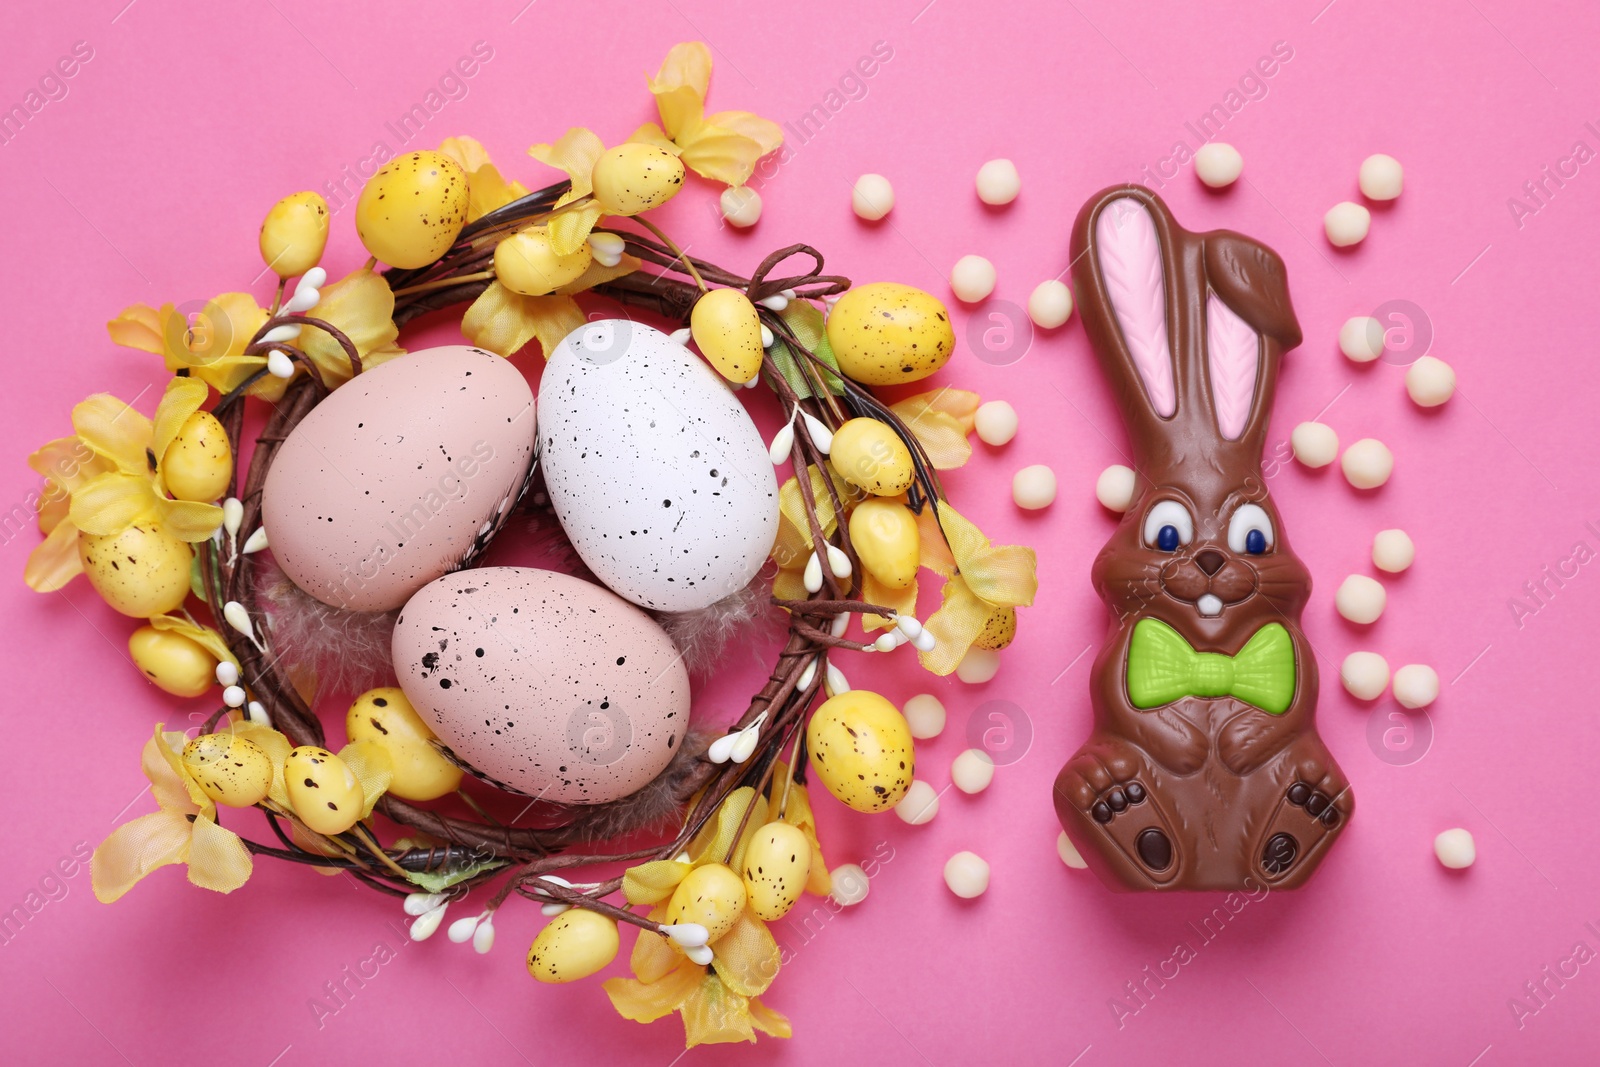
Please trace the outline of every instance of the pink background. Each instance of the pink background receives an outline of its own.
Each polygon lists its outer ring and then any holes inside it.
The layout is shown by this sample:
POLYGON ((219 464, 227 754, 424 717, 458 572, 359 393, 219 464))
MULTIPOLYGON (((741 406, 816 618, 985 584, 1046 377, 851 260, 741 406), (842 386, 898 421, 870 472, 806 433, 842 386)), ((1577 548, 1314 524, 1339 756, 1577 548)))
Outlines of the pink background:
MULTIPOLYGON (((712 103, 791 121, 821 102, 880 40, 894 54, 761 189, 767 210, 753 233, 716 233, 712 189, 697 183, 661 220, 698 254, 747 269, 769 250, 804 239, 855 280, 898 279, 945 295, 948 267, 968 251, 993 258, 1001 280, 990 306, 959 310, 960 324, 1024 302, 1034 283, 1063 271, 1072 214, 1089 194, 1159 162, 1277 41, 1293 52, 1222 131, 1246 158, 1245 182, 1211 195, 1184 166, 1161 190, 1186 226, 1243 229, 1284 254, 1307 343, 1287 361, 1272 440, 1321 411, 1345 441, 1377 435, 1398 455, 1394 478, 1375 494, 1281 461, 1267 467, 1293 540, 1319 581, 1305 623, 1323 668, 1322 730, 1359 794, 1358 818, 1308 888, 1249 905, 1209 944, 1193 930, 1216 900, 1117 896, 1057 860, 1049 783, 1088 729, 1087 668, 1105 623, 1086 571, 1111 526, 1091 487, 1125 442, 1076 323, 981 361, 969 343, 939 378, 1015 404, 1023 430, 948 479, 957 500, 995 538, 1039 547, 1041 592, 996 680, 974 689, 873 660, 874 683, 897 701, 927 688, 950 708, 947 734, 920 747, 919 771, 942 789, 968 719, 985 700, 1010 701, 1032 744, 981 796, 945 793, 941 815, 923 828, 818 803, 831 863, 888 855, 864 905, 802 931, 779 924, 794 958, 766 999, 794 1020, 793 1041, 694 1050, 684 1063, 1013 1062, 1101 1064, 1283 1062, 1484 1064, 1594 1062, 1600 963, 1582 967, 1519 1024, 1507 1003, 1584 943, 1600 948, 1593 784, 1600 578, 1586 561, 1600 545, 1600 466, 1595 460, 1594 264, 1600 172, 1589 162, 1518 225, 1506 202, 1583 142, 1600 150, 1594 12, 1575 0, 1526 9, 1508 0, 1413 5, 1361 0, 1152 5, 1092 0, 1017 10, 962 0, 762 7, 675 0, 616 8, 570 0, 442 5, 397 0, 360 14, 300 0, 234 5, 108 0, 15 11, 0 42, 0 101, 9 107, 80 40, 94 56, 1 152, 7 359, 0 500, 18 502, 35 483, 23 454, 67 429, 70 404, 99 389, 130 397, 164 377, 152 358, 111 346, 102 324, 128 303, 194 300, 251 284, 259 218, 276 197, 331 180, 395 136, 387 127, 480 40, 494 53, 415 143, 471 132, 530 186, 546 175, 522 150, 585 123, 614 143, 654 114, 642 81, 673 42, 703 36, 717 53, 712 103), (1402 300, 1461 378, 1452 403, 1423 415, 1404 396, 1401 365, 1346 363, 1334 345, 1340 322, 1402 300), (1371 747, 1396 705, 1358 705, 1337 684, 1337 662, 1357 647, 1436 667, 1444 683, 1425 757, 1371 747), (1365 634, 1334 615, 1331 592, 1347 573, 1368 573, 1371 534, 1397 524, 1414 535, 1419 562, 1389 585, 1389 611, 1365 634), (1406 191, 1353 252, 1327 247, 1319 219, 1333 202, 1355 197, 1358 162, 1381 150, 1406 163, 1406 191), (1108 1002, 1183 939, 1198 955, 1120 1027, 1108 1002), (1047 513, 1020 514, 1008 499, 1010 473, 1034 461, 1055 467, 1062 496, 1047 513), (848 210, 850 180, 868 170, 891 176, 899 203, 886 225, 864 226, 848 210), (987 210, 973 197, 972 174, 995 155, 1016 160, 1024 193, 1008 210, 987 210), (943 859, 964 848, 993 864, 989 894, 960 903, 941 884, 943 859), (1478 865, 1449 873, 1432 858, 1432 836, 1458 824, 1477 837, 1478 865), (1511 609, 1530 581, 1549 590, 1523 614, 1511 609)), ((682 1050, 676 1019, 644 1027, 618 1020, 596 981, 542 988, 527 978, 521 957, 541 920, 531 906, 506 909, 496 950, 483 959, 443 938, 399 949, 399 907, 350 883, 262 861, 247 888, 224 899, 163 870, 111 908, 94 902, 86 870, 55 881, 56 863, 151 806, 137 762, 153 721, 194 711, 142 685, 121 654, 131 626, 77 581, 60 596, 37 597, 19 581, 35 532, 8 527, 0 550, 11 757, 0 782, 6 841, 0 907, 45 903, 0 949, 7 1061, 254 1064, 452 1060, 669 1064, 682 1050), (383 941, 398 955, 320 1025, 309 1003, 383 941)), ((763 674, 754 661, 700 695, 710 714, 728 714, 763 674)), ((362 259, 345 210, 328 261, 338 274, 362 259)))

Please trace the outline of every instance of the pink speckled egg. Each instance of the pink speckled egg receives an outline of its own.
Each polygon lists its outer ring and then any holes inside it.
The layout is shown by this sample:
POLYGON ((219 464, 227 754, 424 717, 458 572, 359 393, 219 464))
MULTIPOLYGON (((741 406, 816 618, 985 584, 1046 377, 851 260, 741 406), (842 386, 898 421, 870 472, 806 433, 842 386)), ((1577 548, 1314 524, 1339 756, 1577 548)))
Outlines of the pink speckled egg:
POLYGON ((610 801, 639 790, 663 770, 686 735, 690 711, 689 680, 682 659, 669 637, 648 615, 603 587, 558 572, 516 567, 487 567, 453 573, 428 584, 405 604, 393 635, 392 654, 400 685, 415 708, 459 762, 505 788, 557 802, 585 804, 610 801))
POLYGON ((325 398, 292 430, 274 458, 263 489, 263 519, 275 559, 295 584, 327 605, 355 611, 384 611, 402 606, 412 594, 478 552, 508 516, 528 477, 536 439, 533 393, 519 371, 502 357, 464 345, 416 351, 360 374, 325 398))

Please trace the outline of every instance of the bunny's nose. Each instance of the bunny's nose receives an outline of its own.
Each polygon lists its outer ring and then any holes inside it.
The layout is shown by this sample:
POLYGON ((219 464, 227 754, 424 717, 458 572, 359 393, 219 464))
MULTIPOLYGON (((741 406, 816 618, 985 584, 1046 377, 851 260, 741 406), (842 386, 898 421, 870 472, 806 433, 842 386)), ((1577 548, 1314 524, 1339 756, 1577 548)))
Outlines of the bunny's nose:
POLYGON ((1194 561, 1204 572, 1208 577, 1213 576, 1219 571, 1226 561, 1222 553, 1213 549, 1205 549, 1195 554, 1194 561))

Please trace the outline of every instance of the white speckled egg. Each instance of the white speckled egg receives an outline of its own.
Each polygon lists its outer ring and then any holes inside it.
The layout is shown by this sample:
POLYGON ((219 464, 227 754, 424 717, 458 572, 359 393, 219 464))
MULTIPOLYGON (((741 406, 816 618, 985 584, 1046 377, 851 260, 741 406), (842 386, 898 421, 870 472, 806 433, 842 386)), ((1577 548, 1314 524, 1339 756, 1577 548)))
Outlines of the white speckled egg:
POLYGON ((563 574, 531 568, 489 567, 453 573, 428 584, 405 604, 394 632, 391 652, 401 686, 417 712, 459 761, 486 778, 515 791, 562 803, 599 803, 625 796, 643 787, 666 767, 689 727, 690 687, 681 657, 665 632, 646 614, 600 586, 563 574))
POLYGON ((536 439, 532 390, 517 369, 501 357, 464 345, 416 351, 360 374, 325 398, 290 432, 273 461, 264 486, 263 518, 277 562, 298 587, 330 606, 360 611, 384 611, 399 607, 418 589, 451 570, 489 538, 509 513, 525 483, 536 439))
POLYGON ((763 440, 742 404, 706 363, 658 330, 625 319, 590 322, 558 344, 545 369, 539 392, 541 456, 548 491, 562 526, 585 564, 604 583, 625 598, 653 610, 684 611, 706 607, 744 587, 759 571, 775 541, 778 522, 778 488, 763 440))

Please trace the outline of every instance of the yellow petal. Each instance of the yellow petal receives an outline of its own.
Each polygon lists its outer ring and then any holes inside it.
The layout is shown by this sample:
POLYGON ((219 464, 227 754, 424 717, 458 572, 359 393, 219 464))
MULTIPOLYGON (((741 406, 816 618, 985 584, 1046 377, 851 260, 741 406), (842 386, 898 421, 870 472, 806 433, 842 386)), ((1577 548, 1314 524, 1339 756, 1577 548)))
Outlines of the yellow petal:
POLYGON ((590 233, 602 214, 601 206, 591 200, 582 204, 558 212, 551 217, 548 225, 551 249, 557 256, 566 256, 578 251, 585 243, 590 233))
MULTIPOLYGON (((804 499, 796 477, 791 476, 780 489, 780 512, 802 536, 805 549, 810 552, 812 546, 811 528, 807 516, 804 499)), ((831 536, 836 527, 837 513, 822 474, 815 465, 808 465, 807 469, 818 522, 825 537, 831 536)), ((849 487, 830 469, 835 492, 841 499, 848 499, 849 487)))
POLYGON ((159 503, 149 477, 119 473, 109 473, 93 479, 73 495, 69 515, 70 521, 85 533, 93 535, 115 535, 135 524, 155 517, 159 503))
POLYGON ((438 151, 454 160, 469 176, 480 168, 491 163, 489 153, 477 139, 467 135, 459 135, 446 138, 439 146, 438 151))
POLYGON ((223 893, 229 893, 243 886, 250 877, 253 867, 251 855, 237 834, 218 825, 204 815, 194 821, 188 860, 188 877, 190 882, 200 887, 223 893))
POLYGON ((633 132, 626 140, 631 143, 643 143, 657 147, 674 155, 678 155, 681 151, 678 145, 670 139, 657 123, 645 123, 633 132))
POLYGON ((27 463, 35 472, 56 483, 69 493, 74 492, 90 479, 113 469, 113 464, 97 455, 79 436, 69 436, 50 441, 28 457, 27 463))
POLYGON ((240 357, 267 318, 267 313, 249 293, 234 292, 222 294, 205 304, 199 312, 189 317, 181 315, 173 305, 166 305, 161 309, 163 338, 169 369, 175 369, 174 364, 198 368, 211 368, 231 357, 240 357))
POLYGON ((776 598, 786 600, 806 600, 809 594, 804 585, 803 570, 797 568, 780 570, 773 580, 772 595, 776 598))
POLYGON ((1037 590, 1036 555, 1033 549, 1020 546, 994 546, 977 553, 960 572, 973 594, 994 607, 1014 607, 1031 605, 1037 590))
POLYGON ((149 475, 149 463, 146 452, 151 442, 153 429, 151 421, 127 403, 109 394, 94 394, 73 408, 72 421, 77 435, 89 448, 125 473, 149 475))
POLYGON ((372 741, 358 741, 347 745, 337 753, 360 782, 363 791, 364 803, 361 819, 369 817, 376 802, 387 790, 393 779, 393 765, 387 750, 372 741))
POLYGON ((155 511, 164 531, 177 539, 192 543, 205 541, 217 532, 223 521, 223 510, 215 504, 186 501, 176 501, 157 497, 155 511))
MULTIPOLYGON (((399 333, 393 322, 394 296, 387 282, 381 275, 364 267, 323 288, 320 303, 309 313, 312 317, 326 321, 346 334, 361 356, 393 343, 399 333)), ((342 346, 325 331, 307 325, 300 335, 299 346, 316 365, 329 387, 335 387, 349 380, 351 373, 349 359, 342 346)))
MULTIPOLYGON (((806 891, 819 896, 826 896, 831 890, 831 879, 816 832, 816 824, 809 798, 807 787, 799 783, 792 783, 781 816, 783 820, 801 829, 811 844, 812 860, 806 891)), ((775 766, 772 804, 776 805, 782 793, 782 783, 787 774, 786 764, 780 759, 775 766)))
POLYGON ((695 866, 707 863, 725 863, 737 871, 742 857, 742 846, 759 826, 765 822, 766 801, 764 797, 757 797, 753 788, 746 786, 735 790, 722 802, 714 819, 707 823, 691 842, 688 852, 695 866), (744 815, 754 802, 756 808, 747 822, 744 815), (741 823, 746 823, 746 832, 741 835, 739 831, 741 823))
POLYGON ((160 460, 186 420, 199 410, 209 395, 209 388, 205 382, 195 378, 175 376, 168 382, 155 414, 150 445, 151 452, 160 460))
POLYGON ((642 1023, 652 1022, 669 1014, 678 1008, 699 985, 705 973, 704 969, 681 957, 679 965, 656 981, 648 983, 621 977, 608 979, 602 985, 619 1014, 626 1019, 642 1023))
POLYGON ((920 566, 930 569, 943 576, 947 577, 954 573, 956 564, 936 517, 936 508, 925 506, 917 518, 919 534, 920 566))
POLYGON ((578 278, 557 290, 556 295, 571 296, 638 270, 642 264, 637 257, 624 253, 616 265, 608 267, 593 259, 590 265, 578 278))
POLYGON ((729 989, 744 996, 755 996, 766 991, 777 975, 780 965, 780 951, 766 924, 747 909, 741 912, 733 927, 714 943, 713 967, 729 989))
POLYGON ((674 860, 657 860, 629 868, 625 871, 622 886, 626 899, 633 905, 653 905, 668 899, 678 885, 693 869, 691 864, 674 860))
POLYGON ((747 998, 727 988, 716 974, 707 974, 685 1000, 681 1008, 684 1023, 686 1049, 702 1044, 756 1041, 751 1024, 747 998))
POLYGON ((407 354, 406 350, 392 343, 383 346, 365 354, 362 359, 364 372, 381 365, 393 359, 407 354))
POLYGON ((937 470, 957 469, 966 463, 973 452, 967 436, 972 432, 976 409, 981 399, 977 394, 962 390, 947 387, 907 398, 891 406, 891 410, 904 422, 928 454, 930 461, 937 470))
POLYGON ((604 144, 593 131, 582 127, 571 127, 557 142, 536 144, 528 149, 528 154, 539 161, 563 171, 567 174, 572 184, 571 190, 557 201, 557 207, 589 195, 592 191, 592 174, 595 164, 604 150, 604 144))
POLYGON ((497 282, 492 282, 466 312, 462 322, 462 332, 473 344, 508 357, 534 339, 538 339, 546 357, 567 334, 582 326, 587 320, 575 301, 565 296, 525 296, 512 292, 497 282))
POLYGON ((146 743, 141 755, 142 770, 152 784, 152 792, 161 808, 189 815, 214 813, 215 805, 183 767, 181 753, 188 740, 186 733, 162 730, 164 723, 156 723, 152 740, 146 743))
POLYGON ((148 621, 151 627, 159 631, 177 633, 199 644, 218 660, 231 662, 237 667, 238 663, 219 632, 212 628, 198 624, 186 617, 168 614, 152 616, 148 621))
POLYGON ((145 876, 163 866, 187 861, 191 839, 191 824, 183 814, 164 810, 141 816, 115 829, 95 850, 91 858, 91 878, 94 894, 103 903, 113 903, 145 876))
POLYGON ((932 673, 943 676, 953 672, 983 629, 984 623, 994 609, 972 593, 961 576, 957 575, 947 579, 943 591, 943 606, 924 622, 924 628, 935 636, 937 643, 932 651, 918 653, 921 664, 932 673))
POLYGON ((161 354, 165 351, 160 312, 144 303, 137 303, 128 307, 116 318, 107 323, 107 329, 112 341, 119 345, 138 349, 154 354, 161 354))
POLYGON ((963 516, 946 501, 937 502, 937 516, 940 529, 958 568, 964 569, 977 553, 989 547, 990 542, 977 527, 963 516))
POLYGON ((70 496, 64 488, 52 479, 47 478, 35 504, 38 527, 41 533, 47 536, 68 516, 70 505, 70 496))
POLYGON ((269 787, 268 798, 280 807, 287 810, 292 807, 289 801, 283 779, 284 764, 293 746, 286 736, 271 728, 244 720, 231 725, 232 732, 253 741, 267 753, 274 766, 273 781, 269 787))
POLYGON ((753 174, 756 163, 770 150, 762 148, 762 143, 743 134, 707 123, 703 125, 687 140, 680 140, 681 158, 685 166, 706 178, 732 186, 743 186, 753 174))
POLYGON ((69 521, 59 521, 43 541, 31 552, 24 571, 24 579, 29 588, 41 593, 53 592, 63 587, 83 570, 79 552, 78 529, 69 521))
MULTIPOLYGON (((635 977, 644 982, 656 982, 681 965, 685 959, 684 954, 675 948, 668 938, 641 928, 630 958, 630 967, 635 977)), ((669 906, 665 901, 651 910, 648 917, 651 922, 661 923, 667 916, 669 906)))
POLYGON ((963 434, 970 434, 974 428, 976 410, 982 401, 978 394, 950 387, 944 387, 909 397, 891 405, 891 409, 907 424, 915 423, 920 415, 928 411, 940 412, 949 415, 956 420, 963 434))
POLYGON ((747 111, 731 110, 714 113, 706 118, 706 124, 744 137, 755 142, 763 155, 780 147, 784 140, 781 128, 773 122, 747 111))
POLYGON ((665 131, 670 138, 677 141, 694 134, 701 125, 704 103, 708 91, 712 65, 710 50, 702 41, 678 43, 671 49, 654 78, 649 80, 650 90, 655 97, 665 131))
MULTIPOLYGON (((882 584, 869 571, 864 574, 862 588, 862 599, 868 603, 890 608, 903 615, 915 616, 918 591, 918 584, 915 578, 907 588, 897 589, 882 584)), ((861 613, 862 628, 868 632, 886 629, 896 624, 888 618, 872 613, 861 613)))
POLYGON ((477 140, 468 136, 446 138, 438 150, 455 160, 469 176, 468 222, 473 221, 494 210, 527 195, 528 191, 521 183, 506 181, 491 161, 488 153, 477 140))
POLYGON ((787 1017, 761 1003, 759 999, 753 997, 749 999, 748 1008, 751 1021, 754 1028, 770 1036, 786 1039, 792 1037, 792 1027, 787 1017))

